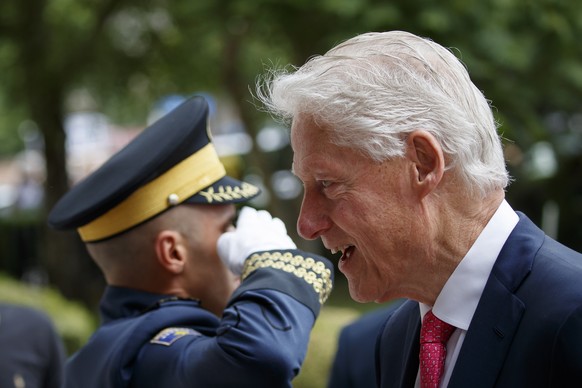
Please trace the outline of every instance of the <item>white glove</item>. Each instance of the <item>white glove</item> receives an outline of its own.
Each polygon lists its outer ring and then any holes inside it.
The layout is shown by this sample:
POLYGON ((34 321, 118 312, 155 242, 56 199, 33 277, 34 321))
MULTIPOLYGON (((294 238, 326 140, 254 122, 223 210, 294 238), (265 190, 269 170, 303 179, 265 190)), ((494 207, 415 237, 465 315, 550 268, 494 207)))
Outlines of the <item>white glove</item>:
POLYGON ((218 255, 233 273, 237 275, 241 274, 245 260, 253 253, 261 251, 265 251, 279 249, 296 249, 296 245, 287 234, 285 224, 278 218, 273 218, 270 213, 264 210, 257 211, 253 208, 247 207, 242 207, 239 215, 236 229, 226 232, 219 237, 217 244, 218 255))

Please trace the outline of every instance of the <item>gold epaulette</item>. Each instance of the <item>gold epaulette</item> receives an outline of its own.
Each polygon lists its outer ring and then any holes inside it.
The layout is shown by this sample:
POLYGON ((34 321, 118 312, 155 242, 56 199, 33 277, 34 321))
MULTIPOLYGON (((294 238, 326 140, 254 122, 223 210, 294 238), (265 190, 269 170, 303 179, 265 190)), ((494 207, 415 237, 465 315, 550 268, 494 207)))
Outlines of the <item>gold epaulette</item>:
POLYGON ((263 268, 271 268, 284 271, 293 274, 312 286, 315 291, 319 296, 319 301, 322 305, 326 301, 330 294, 332 289, 332 274, 330 269, 326 268, 324 263, 316 260, 310 257, 304 257, 300 255, 294 255, 290 252, 265 252, 253 254, 245 263, 242 275, 243 280, 253 272, 258 269, 263 268))

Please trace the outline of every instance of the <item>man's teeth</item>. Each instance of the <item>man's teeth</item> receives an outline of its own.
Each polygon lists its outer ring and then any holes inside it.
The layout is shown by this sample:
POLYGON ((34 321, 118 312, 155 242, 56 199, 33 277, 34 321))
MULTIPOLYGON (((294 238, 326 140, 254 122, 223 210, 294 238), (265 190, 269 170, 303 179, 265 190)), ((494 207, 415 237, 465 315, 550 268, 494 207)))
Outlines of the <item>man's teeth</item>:
POLYGON ((349 248, 353 246, 351 245, 344 245, 346 246, 333 248, 331 250, 332 255, 333 254, 335 254, 341 251, 343 255, 343 253, 349 248))

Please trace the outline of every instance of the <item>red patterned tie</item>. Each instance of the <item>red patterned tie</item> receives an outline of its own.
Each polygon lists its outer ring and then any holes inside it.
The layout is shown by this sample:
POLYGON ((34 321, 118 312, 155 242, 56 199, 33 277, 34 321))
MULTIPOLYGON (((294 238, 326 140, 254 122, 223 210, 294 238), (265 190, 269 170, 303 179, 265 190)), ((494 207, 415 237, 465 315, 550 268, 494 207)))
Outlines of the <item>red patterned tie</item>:
POLYGON ((430 311, 424 315, 420 337, 420 374, 421 388, 438 388, 441 376, 443 372, 446 355, 446 344, 452 333, 456 327, 442 321, 430 311))

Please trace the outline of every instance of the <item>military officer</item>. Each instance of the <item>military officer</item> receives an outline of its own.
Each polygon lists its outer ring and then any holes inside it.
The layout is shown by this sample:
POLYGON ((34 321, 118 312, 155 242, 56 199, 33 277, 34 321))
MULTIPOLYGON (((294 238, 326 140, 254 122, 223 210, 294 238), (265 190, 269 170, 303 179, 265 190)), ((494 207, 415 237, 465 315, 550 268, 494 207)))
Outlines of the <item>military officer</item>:
POLYGON ((90 254, 102 271, 108 284, 100 305, 102 324, 85 346, 67 362, 64 387, 289 387, 304 360, 311 330, 321 306, 331 292, 333 277, 331 263, 322 257, 298 250, 287 234, 284 224, 265 211, 243 207, 234 228, 235 204, 256 196, 259 191, 256 187, 227 176, 213 146, 208 128, 208 105, 202 97, 193 97, 149 127, 102 166, 74 187, 58 202, 49 215, 49 225, 58 229, 76 228, 90 254))

